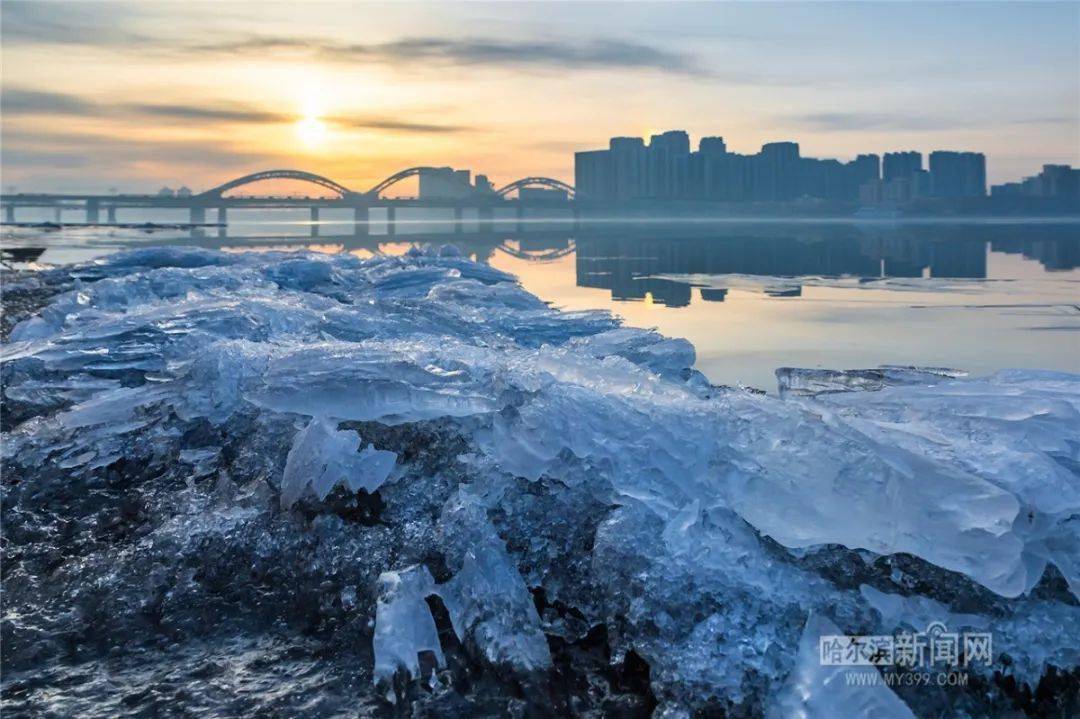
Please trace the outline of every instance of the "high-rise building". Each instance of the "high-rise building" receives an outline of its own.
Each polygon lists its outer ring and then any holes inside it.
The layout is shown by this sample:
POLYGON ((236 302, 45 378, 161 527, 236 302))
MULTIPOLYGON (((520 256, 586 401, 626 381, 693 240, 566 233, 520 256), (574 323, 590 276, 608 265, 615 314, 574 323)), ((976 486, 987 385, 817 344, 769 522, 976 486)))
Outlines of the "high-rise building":
MULTIPOLYGON (((936 151, 930 155, 930 171, 923 169, 922 154, 917 151, 888 152, 883 159, 877 154, 859 154, 852 162, 801 157, 799 144, 790 141, 765 143, 757 154, 746 155, 730 152, 723 137, 703 137, 695 152, 691 152, 687 132, 676 130, 653 135, 647 143, 636 137, 611 137, 608 149, 575 153, 576 194, 583 199, 618 201, 678 199, 724 202, 856 201, 903 204, 925 197, 962 198, 986 195, 985 155, 971 152, 936 151)), ((1073 187, 1072 168, 1048 166, 1038 181, 1067 189, 1073 187)))
POLYGON ((926 170, 919 170, 911 175, 912 199, 926 198, 930 196, 932 190, 930 173, 926 170))
POLYGON ((884 202, 894 204, 904 204, 929 195, 929 174, 922 169, 922 154, 916 151, 885 152, 882 165, 882 193, 884 202))
POLYGON ((734 156, 727 151, 726 143, 722 137, 704 137, 700 139, 698 151, 691 154, 689 159, 687 184, 689 194, 696 199, 725 200, 730 199, 724 189, 724 175, 734 156))
POLYGON ((782 201, 791 200, 796 197, 798 186, 798 173, 800 156, 799 145, 794 142, 775 142, 764 144, 754 163, 752 186, 753 199, 757 201, 782 201))
POLYGON ((982 153, 947 151, 935 151, 930 154, 929 160, 932 194, 937 197, 948 198, 979 197, 986 195, 986 166, 985 157, 982 153))
POLYGON ((861 154, 845 166, 847 170, 847 184, 845 196, 852 199, 861 199, 861 189, 866 183, 875 182, 881 178, 881 164, 880 157, 875 154, 861 154))
POLYGON ((1043 166, 1042 171, 1037 175, 1028 177, 1018 182, 1013 182, 996 185, 991 188, 991 195, 995 197, 1012 196, 1069 198, 1075 199, 1080 198, 1080 169, 1075 169, 1067 165, 1048 165, 1043 166))
POLYGON ((675 130, 651 136, 647 152, 647 178, 646 189, 648 197, 671 199, 685 197, 690 153, 689 136, 685 131, 675 130))
POLYGON ((613 199, 624 201, 646 196, 646 184, 645 180, 648 167, 646 149, 643 139, 639 137, 617 137, 610 140, 609 149, 612 167, 613 199))
POLYGON ((884 181, 878 178, 865 181, 858 187, 858 198, 861 204, 866 205, 878 205, 884 202, 884 181))
POLYGON ((699 151, 702 155, 711 157, 724 156, 728 154, 726 143, 723 137, 717 136, 711 136, 709 137, 702 137, 699 141, 699 151))
POLYGON ((575 195, 580 198, 590 200, 609 201, 614 199, 613 166, 611 152, 606 150, 575 152, 575 195))
POLYGON ((470 170, 455 170, 450 167, 422 169, 419 174, 419 195, 421 199, 458 199, 467 198, 479 193, 490 193, 494 191, 488 178, 484 175, 477 175, 475 187, 472 183, 470 170))
POLYGON ((887 181, 898 179, 908 179, 917 172, 922 170, 922 154, 915 151, 904 151, 900 152, 889 152, 884 154, 883 163, 883 179, 887 181))
POLYGON ((468 195, 471 188, 466 180, 463 184, 461 177, 450 167, 423 169, 419 175, 419 196, 423 199, 446 199, 464 197, 468 195))
POLYGON ((845 165, 834 159, 800 158, 797 196, 801 198, 828 200, 837 200, 850 199, 848 191, 847 174, 845 165))
POLYGON ((1080 171, 1067 165, 1060 165, 1046 164, 1039 176, 1041 183, 1041 191, 1044 196, 1055 197, 1069 197, 1073 198, 1080 197, 1080 171))

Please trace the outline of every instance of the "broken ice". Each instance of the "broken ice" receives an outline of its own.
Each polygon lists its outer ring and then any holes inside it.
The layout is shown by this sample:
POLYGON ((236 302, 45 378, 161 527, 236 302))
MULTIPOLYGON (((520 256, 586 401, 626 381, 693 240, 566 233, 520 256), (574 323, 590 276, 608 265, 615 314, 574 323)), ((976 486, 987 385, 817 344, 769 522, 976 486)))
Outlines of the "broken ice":
MULTIPOLYGON (((1047 666, 1075 668, 1080 640, 1080 441, 1080 375, 1016 370, 978 378, 936 368, 883 368, 860 372, 782 371, 780 398, 714 386, 694 369, 694 348, 688 342, 622 326, 605 312, 560 313, 523 290, 509 275, 446 252, 372 258, 276 253, 236 255, 186 249, 146 249, 43 275, 41 282, 64 288, 39 315, 18 325, 2 351, 5 412, 16 419, 4 436, 5 473, 19 478, 5 504, 18 522, 48 521, 81 505, 50 506, 42 498, 98 497, 102 486, 156 501, 138 514, 134 545, 14 587, 24 617, 38 617, 20 586, 49 585, 51 598, 78 589, 49 583, 91 582, 120 617, 139 615, 145 603, 183 595, 195 604, 218 600, 197 576, 166 565, 170 591, 132 601, 121 584, 93 573, 103 565, 138 574, 139 558, 159 545, 165 565, 182 549, 198 557, 208 536, 243 557, 242 568, 268 561, 327 577, 318 602, 371 611, 373 659, 364 686, 420 671, 420 653, 447 660, 428 600, 439 597, 470 660, 502 676, 557 671, 553 648, 602 635, 612 664, 641 658, 660 712, 674 716, 718 706, 760 713, 771 706, 825 717, 850 696, 808 661, 802 647, 815 631, 891 630, 941 613, 994 631, 1018 678, 1033 684, 1047 666), (321 504, 334 492, 361 493, 377 495, 383 514, 370 524, 321 504), (347 591, 335 582, 351 570, 347 591)), ((857 704, 899 717, 911 712, 894 694, 860 693, 857 704)), ((59 605, 46 613, 27 632, 72 631, 59 605)), ((30 543, 68 535, 54 528, 18 534, 30 543)))

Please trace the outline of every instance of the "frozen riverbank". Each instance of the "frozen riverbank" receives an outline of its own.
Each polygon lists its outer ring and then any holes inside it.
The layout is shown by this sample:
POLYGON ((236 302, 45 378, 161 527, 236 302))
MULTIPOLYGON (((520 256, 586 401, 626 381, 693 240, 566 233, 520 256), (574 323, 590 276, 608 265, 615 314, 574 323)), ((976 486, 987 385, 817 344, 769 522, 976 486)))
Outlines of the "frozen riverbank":
POLYGON ((712 386, 694 369, 690 343, 620 326, 605 313, 553 311, 498 271, 452 253, 369 260, 309 254, 234 255, 198 250, 150 249, 40 274, 34 291, 56 293, 47 307, 14 328, 4 348, 5 705, 109 716, 169 700, 224 716, 236 711, 333 713, 361 703, 388 712, 387 696, 438 712, 501 714, 511 708, 672 713, 713 708, 751 715, 803 706, 813 716, 834 716, 851 698, 896 716, 966 709, 974 713, 1061 707, 1076 698, 1080 591, 1080 375, 1010 371, 978 379, 896 369, 865 380, 785 373, 786 400, 712 386), (816 630, 872 636, 925 628, 931 621, 993 637, 992 657, 967 663, 969 687, 867 686, 841 691, 812 652, 816 630), (166 676, 165 686, 116 706, 116 689, 63 690, 99 664, 118 676, 166 676), (191 657, 211 654, 225 679, 254 685, 238 706, 200 692, 191 657), (302 665, 276 681, 270 667, 283 652, 302 665), (237 652, 254 660, 236 670, 237 652))

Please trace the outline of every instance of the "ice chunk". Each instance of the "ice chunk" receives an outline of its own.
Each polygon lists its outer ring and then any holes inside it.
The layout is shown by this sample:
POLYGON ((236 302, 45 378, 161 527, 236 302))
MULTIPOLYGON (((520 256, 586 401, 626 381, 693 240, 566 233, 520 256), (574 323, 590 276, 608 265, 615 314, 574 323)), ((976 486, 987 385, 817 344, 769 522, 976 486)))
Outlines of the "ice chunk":
POLYGON ((551 656, 532 599, 516 567, 507 554, 478 500, 465 492, 460 492, 445 506, 440 522, 440 533, 450 544, 448 548, 449 559, 457 569, 455 575, 439 588, 459 639, 472 642, 483 654, 488 663, 527 672, 546 668, 551 665, 551 656))
POLYGON ((965 376, 965 372, 946 368, 883 366, 874 369, 839 370, 781 367, 775 371, 781 397, 796 396, 814 396, 827 393, 855 391, 876 391, 888 386, 915 384, 930 384, 947 379, 965 376))
POLYGON ((843 635, 842 631, 824 616, 812 613, 806 623, 793 669, 785 686, 776 697, 767 714, 768 719, 834 719, 838 717, 873 717, 877 719, 915 719, 913 712, 882 680, 875 667, 851 667, 827 665, 823 663, 819 647, 820 637, 843 635), (856 674, 863 674, 866 681, 852 681, 856 674))
POLYGON ((416 675, 415 657, 417 652, 430 646, 429 629, 434 632, 432 616, 423 598, 437 594, 444 602, 459 640, 478 651, 486 663, 520 672, 541 670, 551 666, 551 656, 531 597, 519 573, 487 518, 477 498, 461 490, 445 505, 439 524, 439 535, 446 542, 444 549, 455 576, 437 587, 425 567, 414 567, 398 572, 384 573, 380 579, 380 595, 376 634, 376 679, 391 677, 396 667, 401 665, 416 675), (392 636, 403 629, 401 637, 392 636))
POLYGON ((865 584, 860 586, 860 593, 881 616, 882 628, 887 634, 903 627, 922 633, 933 623, 944 623, 951 631, 967 627, 981 629, 987 627, 989 621, 986 617, 970 614, 952 613, 947 606, 929 598, 920 596, 907 596, 885 593, 865 584))
POLYGON ((688 369, 694 365, 696 354, 693 345, 685 339, 673 339, 664 337, 655 332, 644 332, 634 329, 621 328, 591 335, 585 338, 572 340, 570 346, 576 348, 594 357, 599 358, 616 355, 623 357, 639 366, 645 367, 663 376, 675 379, 684 379, 688 369))
POLYGON ((361 438, 351 430, 337 430, 334 424, 323 418, 314 418, 298 433, 288 454, 281 486, 281 505, 290 508, 309 486, 320 500, 324 499, 338 483, 344 484, 354 492, 362 490, 373 492, 381 486, 392 472, 396 458, 395 452, 376 449, 370 444, 358 453, 361 438))
POLYGON ((445 666, 445 659, 439 643, 437 629, 425 598, 435 594, 435 583, 428 569, 421 565, 414 565, 401 570, 384 572, 379 576, 374 637, 374 682, 390 681, 400 668, 415 677, 420 675, 419 654, 425 651, 433 652, 439 666, 445 666))
POLYGON ((319 414, 343 420, 378 421, 396 423, 448 416, 466 416, 491 411, 498 408, 491 395, 491 371, 495 362, 493 351, 446 338, 440 342, 392 340, 351 343, 314 343, 279 353, 270 359, 262 380, 244 395, 252 402, 268 409, 311 415, 319 414), (294 388, 300 383, 306 390, 299 394, 294 388))

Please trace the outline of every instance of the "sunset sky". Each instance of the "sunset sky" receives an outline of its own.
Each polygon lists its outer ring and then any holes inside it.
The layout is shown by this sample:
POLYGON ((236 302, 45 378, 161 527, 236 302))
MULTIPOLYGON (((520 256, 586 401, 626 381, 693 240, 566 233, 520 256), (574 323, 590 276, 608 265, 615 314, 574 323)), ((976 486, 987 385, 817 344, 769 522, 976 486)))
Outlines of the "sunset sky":
POLYGON ((499 184, 530 174, 573 180, 573 151, 605 146, 608 137, 685 128, 695 144, 701 135, 723 135, 735 152, 755 152, 764 141, 797 140, 806 156, 849 158, 862 151, 957 149, 985 151, 991 183, 1033 174, 1046 162, 1080 163, 1080 3, 755 3, 751 4, 431 3, 366 4, 238 2, 94 3, 2 1, 2 183, 20 190, 151 191, 164 184, 202 189, 247 172, 278 167, 312 170, 361 191, 397 169, 417 165, 450 165, 490 174, 499 184))

